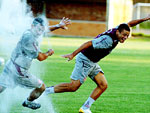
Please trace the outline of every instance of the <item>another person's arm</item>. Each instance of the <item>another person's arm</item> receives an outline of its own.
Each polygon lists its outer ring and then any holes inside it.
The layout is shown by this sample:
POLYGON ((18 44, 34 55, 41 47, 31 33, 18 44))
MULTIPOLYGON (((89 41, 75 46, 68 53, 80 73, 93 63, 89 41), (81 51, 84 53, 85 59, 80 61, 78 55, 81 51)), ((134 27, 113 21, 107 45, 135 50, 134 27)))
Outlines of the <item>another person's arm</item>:
POLYGON ((72 60, 78 53, 87 48, 91 46, 92 46, 92 41, 89 41, 83 44, 77 49, 72 53, 70 54, 64 55, 61 57, 68 58, 68 61, 72 60))
POLYGON ((94 49, 106 49, 112 47, 113 42, 111 37, 107 35, 104 35, 99 38, 94 39, 83 44, 77 49, 72 53, 70 54, 64 55, 61 57, 68 58, 68 61, 72 60, 78 53, 87 48, 91 46, 93 46, 94 49))
POLYGON ((60 28, 67 30, 69 28, 67 26, 72 23, 70 23, 71 21, 71 20, 67 18, 63 17, 59 24, 54 25, 50 26, 49 25, 49 30, 52 31, 53 31, 60 28))
POLYGON ((129 27, 131 27, 136 26, 136 25, 148 20, 150 20, 150 15, 147 16, 147 17, 140 19, 132 20, 127 23, 129 27))

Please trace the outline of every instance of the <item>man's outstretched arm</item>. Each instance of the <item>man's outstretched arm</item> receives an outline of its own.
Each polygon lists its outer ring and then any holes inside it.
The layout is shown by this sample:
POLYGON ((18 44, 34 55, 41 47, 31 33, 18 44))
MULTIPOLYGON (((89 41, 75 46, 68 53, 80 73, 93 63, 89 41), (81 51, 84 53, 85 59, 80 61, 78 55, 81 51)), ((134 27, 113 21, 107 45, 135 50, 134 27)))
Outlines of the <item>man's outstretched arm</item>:
POLYGON ((71 20, 67 18, 63 17, 61 21, 59 22, 60 23, 55 25, 49 26, 49 30, 52 31, 53 31, 60 28, 67 30, 69 28, 67 27, 70 23, 71 25, 71 20))
POLYGON ((150 20, 150 15, 147 16, 147 17, 139 19, 133 20, 132 20, 127 23, 129 27, 131 27, 136 26, 136 25, 148 20, 150 20))
POLYGON ((91 46, 92 46, 92 41, 89 41, 83 44, 77 49, 72 53, 70 54, 64 55, 61 57, 68 58, 68 61, 72 60, 78 53, 87 48, 91 46))

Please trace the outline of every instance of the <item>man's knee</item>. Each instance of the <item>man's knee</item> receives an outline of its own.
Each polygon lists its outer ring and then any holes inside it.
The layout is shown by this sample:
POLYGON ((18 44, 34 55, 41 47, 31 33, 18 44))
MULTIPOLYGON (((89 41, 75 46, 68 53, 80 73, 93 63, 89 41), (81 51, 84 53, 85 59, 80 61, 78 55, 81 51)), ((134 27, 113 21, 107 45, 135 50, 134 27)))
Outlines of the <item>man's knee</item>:
POLYGON ((68 83, 68 87, 70 92, 74 92, 78 90, 81 84, 80 81, 72 81, 69 85, 68 83))
POLYGON ((108 87, 107 81, 103 73, 99 72, 101 73, 98 73, 95 77, 95 81, 98 87, 103 91, 105 91, 108 87))
POLYGON ((41 87, 39 88, 41 92, 44 92, 46 88, 45 84, 43 83, 41 87))
POLYGON ((104 92, 108 87, 108 84, 106 83, 102 84, 99 86, 104 92))
POLYGON ((107 83, 103 85, 103 90, 106 90, 108 88, 108 84, 107 83))
POLYGON ((78 87, 76 86, 69 86, 69 90, 72 92, 74 92, 78 90, 78 87))

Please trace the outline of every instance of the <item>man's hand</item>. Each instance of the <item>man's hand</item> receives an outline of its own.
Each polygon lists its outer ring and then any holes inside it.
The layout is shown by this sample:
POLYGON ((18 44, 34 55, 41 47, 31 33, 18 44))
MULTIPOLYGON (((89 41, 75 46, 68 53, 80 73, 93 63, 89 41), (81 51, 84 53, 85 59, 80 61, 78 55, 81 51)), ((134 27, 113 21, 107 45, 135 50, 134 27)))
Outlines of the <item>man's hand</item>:
POLYGON ((60 28, 67 30, 69 28, 67 27, 70 23, 71 25, 71 20, 68 18, 63 17, 59 24, 60 28))
POLYGON ((47 53, 46 52, 47 56, 50 56, 54 54, 54 50, 53 49, 49 49, 47 53))
POLYGON ((72 60, 74 58, 73 54, 68 54, 66 55, 62 55, 63 58, 68 58, 68 61, 72 60))
POLYGON ((49 26, 49 30, 52 31, 53 31, 60 28, 67 30, 69 28, 67 27, 70 23, 71 25, 71 20, 67 18, 63 17, 61 21, 59 22, 60 23, 55 25, 49 26))

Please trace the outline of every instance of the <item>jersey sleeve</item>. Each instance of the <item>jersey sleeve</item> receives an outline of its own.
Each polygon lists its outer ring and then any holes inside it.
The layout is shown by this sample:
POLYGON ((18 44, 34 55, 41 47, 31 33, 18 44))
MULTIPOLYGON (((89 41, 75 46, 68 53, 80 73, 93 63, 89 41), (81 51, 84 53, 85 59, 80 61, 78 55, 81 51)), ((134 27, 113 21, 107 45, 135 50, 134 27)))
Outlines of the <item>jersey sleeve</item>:
POLYGON ((112 47, 113 41, 111 37, 107 35, 102 35, 104 36, 101 36, 97 38, 92 40, 92 44, 94 49, 106 49, 112 47))
POLYGON ((23 53, 23 54, 30 58, 37 58, 40 50, 39 49, 37 45, 35 40, 33 39, 31 34, 29 33, 27 34, 25 34, 23 35, 21 44, 22 46, 21 45, 23 53))

